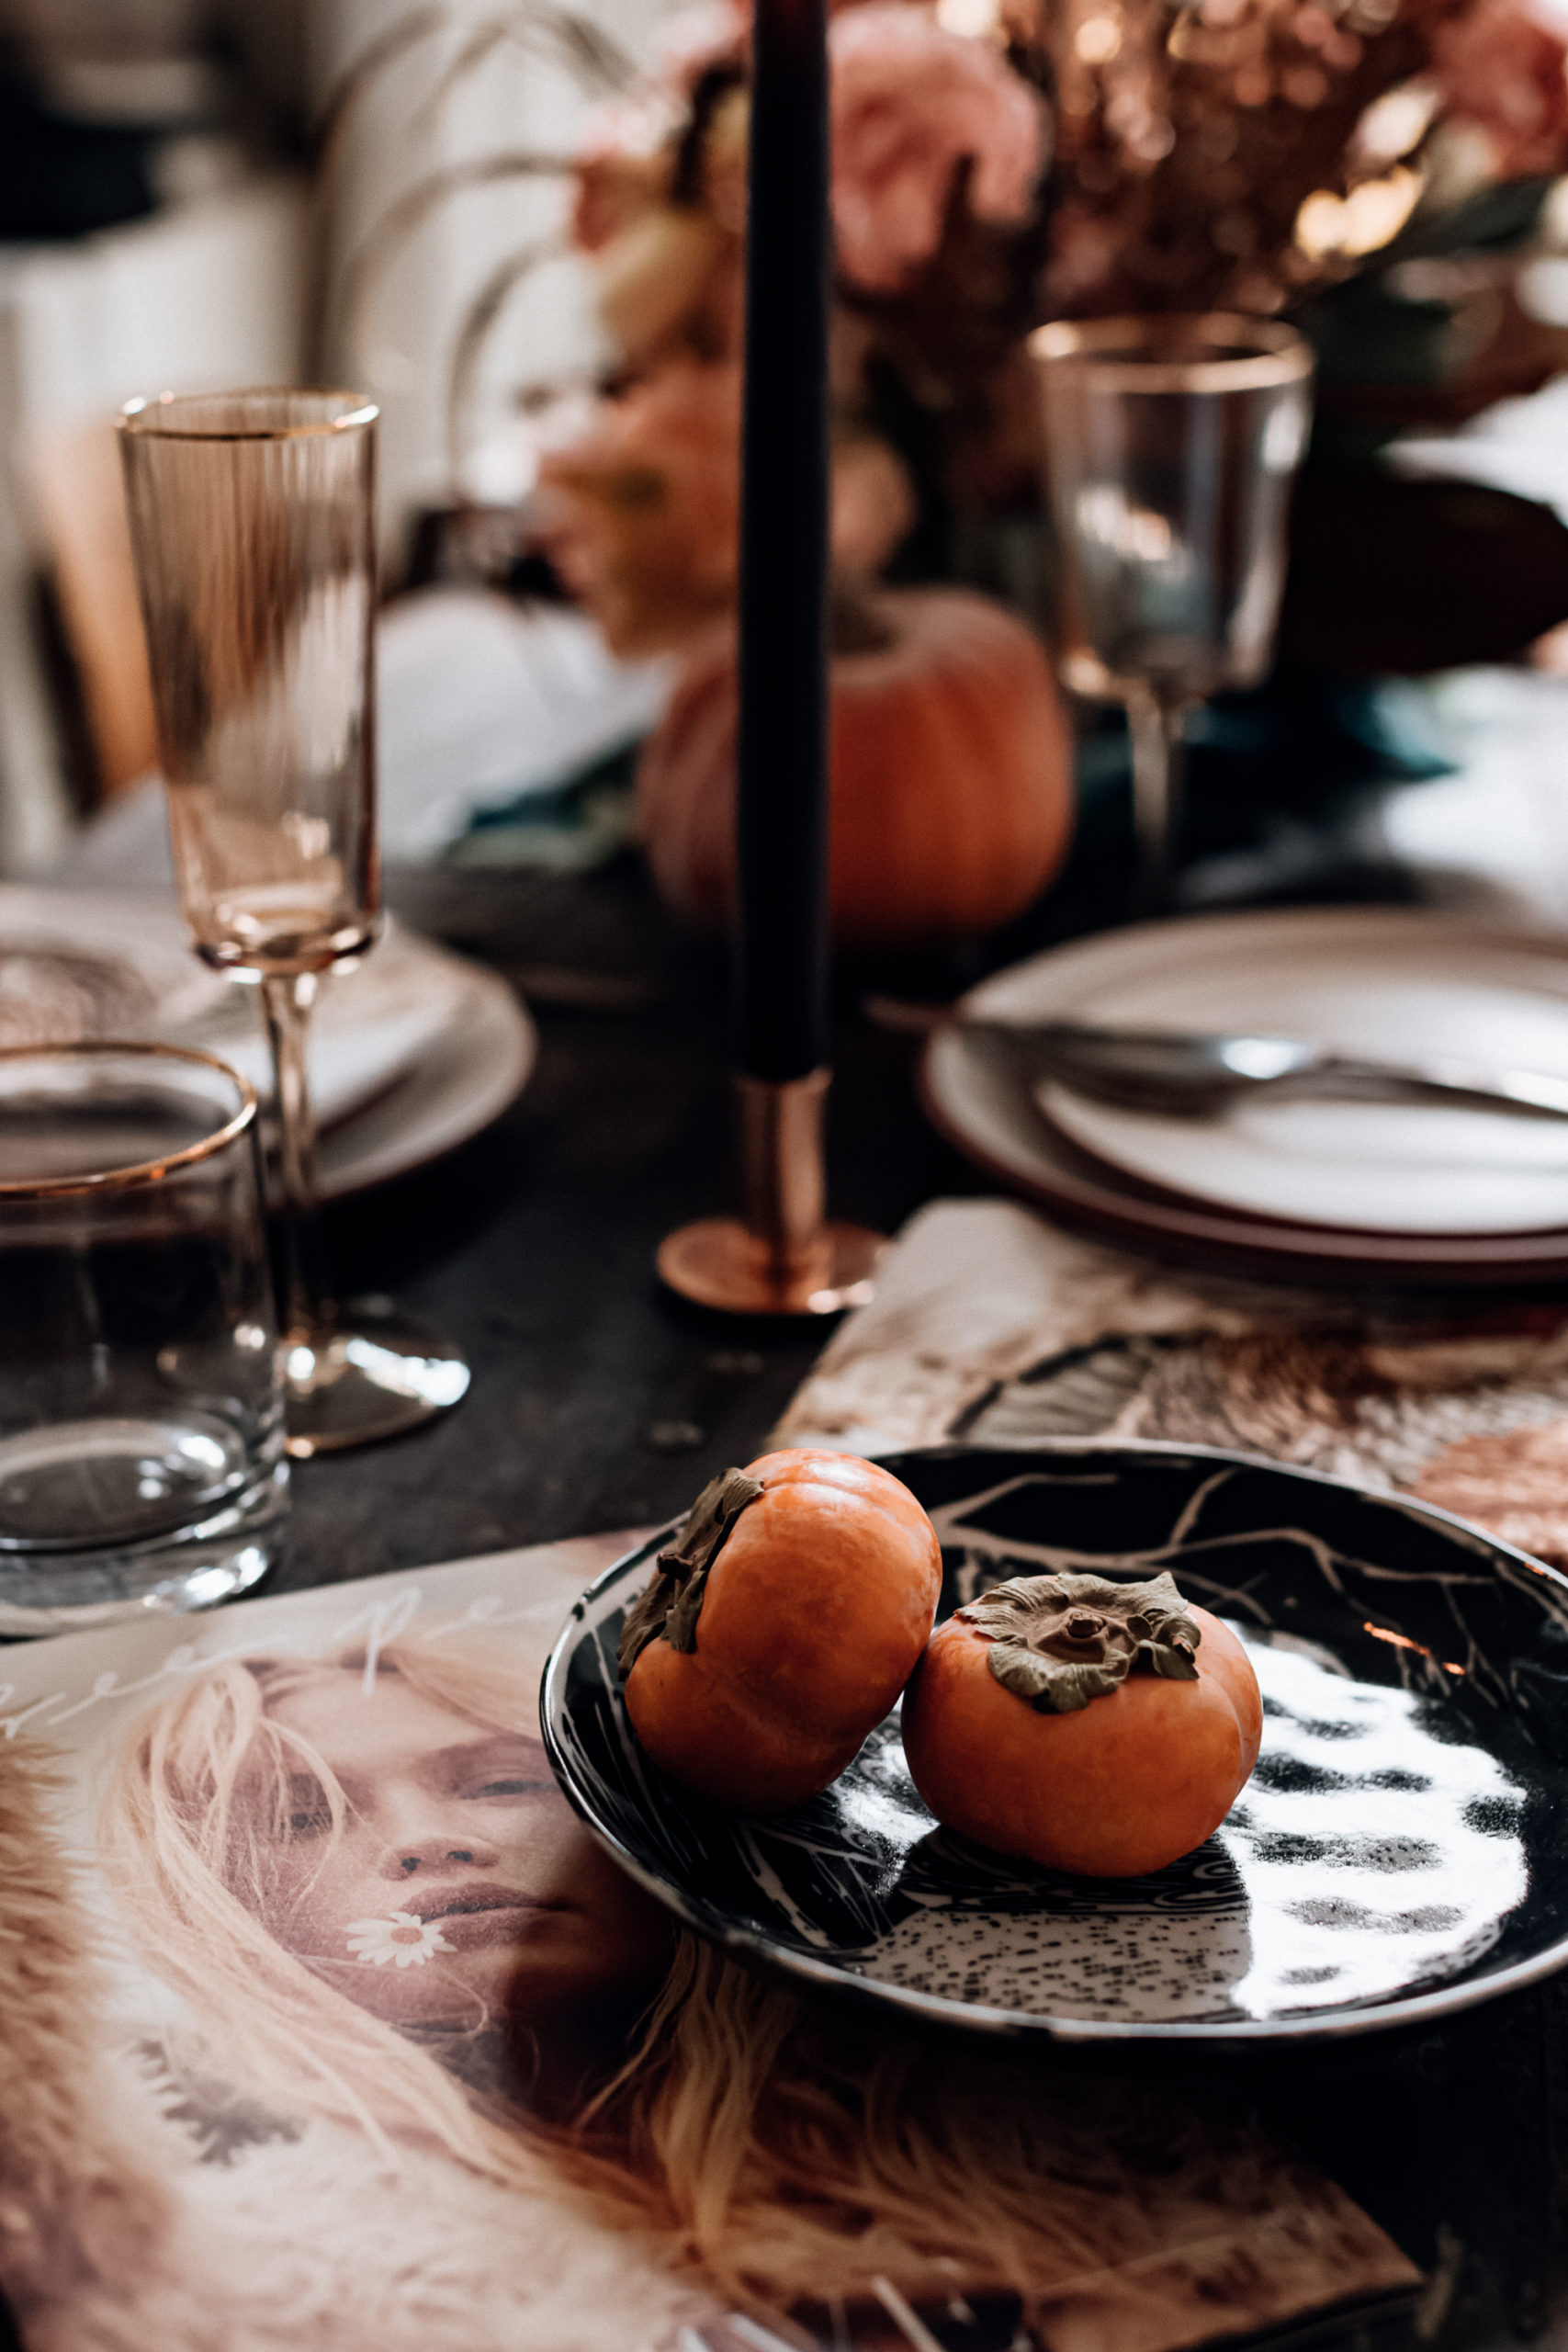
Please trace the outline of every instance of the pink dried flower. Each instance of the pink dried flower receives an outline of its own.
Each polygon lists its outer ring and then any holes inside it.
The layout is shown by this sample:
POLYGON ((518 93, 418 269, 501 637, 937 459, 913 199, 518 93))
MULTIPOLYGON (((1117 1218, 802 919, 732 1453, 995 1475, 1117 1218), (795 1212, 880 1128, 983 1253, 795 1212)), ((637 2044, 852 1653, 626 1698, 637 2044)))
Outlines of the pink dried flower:
POLYGON ((1433 41, 1433 68, 1448 119, 1479 127, 1489 138, 1494 169, 1503 179, 1561 172, 1568 159, 1568 48, 1561 20, 1526 0, 1480 0, 1480 4, 1438 28, 1433 41))
POLYGON ((973 164, 967 191, 969 208, 979 220, 1001 225, 1026 221, 1047 154, 1047 122, 1043 102, 990 42, 944 31, 925 10, 897 0, 872 0, 833 17, 829 39, 832 75, 833 199, 840 272, 849 281, 869 290, 896 292, 939 246, 955 173, 965 158, 973 164))
POLYGON ((655 72, 633 92, 604 102, 592 113, 577 158, 572 233, 579 249, 595 254, 643 213, 669 199, 677 141, 690 119, 692 96, 705 73, 721 63, 740 64, 749 37, 750 15, 739 0, 701 0, 679 13, 664 27, 655 72))
MULTIPOLYGON (((938 250, 956 171, 969 161, 968 205, 976 219, 1000 226, 1026 221, 1048 155, 1049 122, 1043 100, 1010 66, 993 41, 944 31, 925 6, 904 0, 867 0, 834 10, 829 36, 832 79, 833 200, 840 271, 849 282, 879 293, 896 291, 938 250)), ((595 251, 644 204, 658 201, 667 185, 674 137, 703 74, 713 67, 742 64, 749 43, 750 10, 743 0, 705 0, 672 18, 661 45, 659 75, 634 101, 619 100, 594 118, 580 164, 576 234, 581 246, 595 251)), ((739 93, 712 120, 703 177, 704 199, 722 223, 739 232, 743 220, 746 109, 739 93)))
POLYGON ((541 495, 548 518, 543 536, 563 581, 596 617, 615 651, 633 654, 672 648, 731 605, 737 568, 741 386, 738 367, 687 364, 673 365, 618 399, 603 402, 589 434, 570 447, 551 453, 541 467, 541 495))
MULTIPOLYGON (((547 455, 541 468, 542 537, 566 585, 598 621, 611 647, 625 655, 677 649, 733 606, 738 570, 742 385, 739 367, 679 360, 599 406, 586 434, 547 455)), ((915 519, 914 494, 902 463, 886 443, 873 435, 840 435, 834 451, 832 552, 838 570, 855 578, 874 576, 915 519)))
POLYGON ((719 63, 742 62, 749 36, 750 12, 740 0, 697 0, 670 18, 663 28, 653 72, 634 91, 605 101, 591 114, 578 155, 573 233, 580 249, 595 253, 638 214, 668 198, 676 142, 690 119, 692 96, 705 73, 719 63))
POLYGON ((840 577, 873 580, 918 518, 914 491, 903 461, 886 441, 872 434, 846 433, 839 437, 833 452, 831 528, 832 558, 840 577))
POLYGON ((606 146, 578 157, 571 226, 574 242, 584 253, 596 254, 609 244, 622 231, 666 200, 671 175, 668 155, 659 149, 642 154, 629 148, 619 152, 606 146))

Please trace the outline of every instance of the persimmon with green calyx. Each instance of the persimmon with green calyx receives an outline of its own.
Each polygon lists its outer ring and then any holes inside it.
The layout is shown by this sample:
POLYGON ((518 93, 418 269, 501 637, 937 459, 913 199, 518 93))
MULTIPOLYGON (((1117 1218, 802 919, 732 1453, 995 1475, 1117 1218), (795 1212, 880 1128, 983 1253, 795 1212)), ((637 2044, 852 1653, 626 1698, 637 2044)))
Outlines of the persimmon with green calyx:
POLYGON ((918 1499, 892 1474, 857 1456, 802 1448, 768 1453, 742 1471, 728 1470, 704 1490, 674 1542, 659 1555, 655 1577, 626 1617, 618 1652, 627 1713, 646 1751, 673 1779, 703 1797, 740 1811, 778 1812, 819 1792, 840 1774, 897 1698, 930 1636, 941 1585, 941 1547, 918 1499))
POLYGON ((1024 1577, 993 1588, 935 1631, 904 1697, 901 1735, 915 1785, 940 1822, 983 1845, 1062 1871, 1095 1877, 1134 1877, 1161 1868, 1201 1845, 1224 1820, 1256 1765, 1263 1720, 1257 1678, 1235 1634, 1207 1611, 1186 1604, 1168 1572, 1137 1584, 1072 1573, 1024 1577))

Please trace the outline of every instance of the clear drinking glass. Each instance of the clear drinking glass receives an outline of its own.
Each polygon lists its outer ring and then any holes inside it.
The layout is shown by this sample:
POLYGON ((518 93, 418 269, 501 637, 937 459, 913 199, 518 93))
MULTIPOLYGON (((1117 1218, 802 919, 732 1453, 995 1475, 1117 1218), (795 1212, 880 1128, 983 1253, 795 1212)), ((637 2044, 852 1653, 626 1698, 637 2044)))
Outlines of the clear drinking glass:
POLYGON ((1164 896, 1178 820, 1180 741, 1188 710, 1218 690, 1257 684, 1269 662, 1284 574, 1289 494, 1311 421, 1311 348, 1287 326, 1234 315, 1171 315, 1050 323, 1030 338, 1045 410, 1046 487, 1060 543, 1062 674, 1072 690, 1124 703, 1132 737, 1139 895, 1147 903, 1164 896))
POLYGON ((373 729, 376 407, 352 391, 267 390, 131 401, 120 417, 120 448, 183 910, 201 956, 260 989, 273 1056, 286 1244, 285 1383, 289 1452, 301 1456, 391 1436, 456 1402, 468 1387, 468 1371, 453 1347, 396 1312, 340 1311, 325 1287, 318 1240, 314 1128, 305 1062, 308 1019, 322 972, 363 956, 377 937, 379 901, 373 729))
POLYGON ((10 1634, 210 1604, 252 1585, 269 1566, 286 1509, 288 1479, 271 1276, 261 1210, 255 1096, 244 1080, 209 1056, 170 1047, 88 1044, 0 1051, 0 1633, 10 1634))

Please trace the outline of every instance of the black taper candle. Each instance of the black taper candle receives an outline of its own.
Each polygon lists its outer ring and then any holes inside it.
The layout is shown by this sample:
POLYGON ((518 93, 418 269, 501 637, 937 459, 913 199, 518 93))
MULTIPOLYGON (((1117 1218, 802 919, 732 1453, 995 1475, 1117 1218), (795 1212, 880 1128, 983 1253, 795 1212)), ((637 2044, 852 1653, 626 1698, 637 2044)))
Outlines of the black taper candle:
POLYGON ((747 1076, 777 1082, 801 1079, 827 1059, 829 777, 827 649, 829 490, 828 351, 830 272, 829 148, 825 0, 756 0, 752 38, 739 618, 740 698, 738 811, 737 1062, 747 1076))
POLYGON ((828 564, 829 537, 829 334, 830 273, 829 91, 825 0, 754 0, 740 580, 736 1055, 746 1215, 699 1220, 667 1235, 657 1256, 660 1277, 678 1294, 712 1309, 749 1315, 826 1315, 865 1303, 882 1247, 878 1234, 825 1218, 822 1116, 827 1085, 829 895, 828 564))

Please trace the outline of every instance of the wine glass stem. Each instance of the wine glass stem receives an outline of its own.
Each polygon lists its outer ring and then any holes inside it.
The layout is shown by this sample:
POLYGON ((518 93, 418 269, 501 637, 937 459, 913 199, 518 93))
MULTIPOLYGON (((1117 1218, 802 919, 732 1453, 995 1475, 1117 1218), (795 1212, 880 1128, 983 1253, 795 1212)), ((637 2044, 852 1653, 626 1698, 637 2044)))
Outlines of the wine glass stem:
POLYGON ((1141 910, 1151 910, 1166 904, 1170 893, 1181 815, 1181 788, 1185 761, 1184 729, 1187 705, 1169 701, 1147 689, 1131 695, 1128 705, 1133 775, 1134 825, 1136 854, 1134 903, 1141 910))
POLYGON ((273 1064, 282 1204, 283 1320, 287 1338, 310 1336, 330 1324, 335 1311, 325 1283, 315 1161, 316 1128, 309 1085, 306 1047, 310 1016, 319 985, 315 973, 263 975, 261 989, 273 1064))

